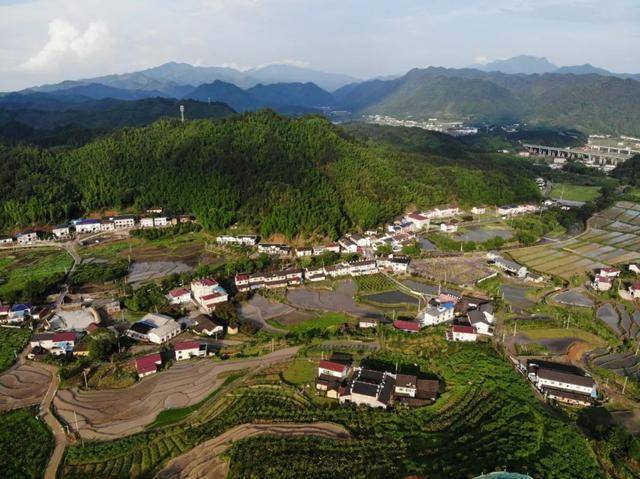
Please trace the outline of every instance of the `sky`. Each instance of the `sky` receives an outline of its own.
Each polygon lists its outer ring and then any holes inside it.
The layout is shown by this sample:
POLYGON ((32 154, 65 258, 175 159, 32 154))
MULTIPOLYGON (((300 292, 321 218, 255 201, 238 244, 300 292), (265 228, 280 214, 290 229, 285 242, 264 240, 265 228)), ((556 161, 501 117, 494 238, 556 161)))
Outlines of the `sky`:
POLYGON ((593 64, 617 72, 640 73, 640 0, 172 0, 0 0, 0 92, 47 83, 139 70, 171 61, 177 61, 206 66, 225 65, 244 69, 274 63, 289 63, 325 71, 348 74, 363 79, 384 75, 401 74, 415 67, 437 66, 460 67, 523 54, 544 56, 557 65, 593 64))

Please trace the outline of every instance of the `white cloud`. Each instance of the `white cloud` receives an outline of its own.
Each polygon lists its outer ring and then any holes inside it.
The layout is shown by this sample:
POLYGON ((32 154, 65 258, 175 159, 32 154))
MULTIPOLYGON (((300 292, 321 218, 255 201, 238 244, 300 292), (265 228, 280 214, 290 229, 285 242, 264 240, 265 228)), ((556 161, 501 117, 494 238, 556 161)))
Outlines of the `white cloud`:
POLYGON ((474 63, 481 64, 485 64, 489 62, 488 57, 484 55, 479 55, 481 56, 476 56, 474 59, 474 63))
POLYGON ((113 42, 107 25, 101 21, 89 23, 87 29, 81 33, 74 25, 64 19, 54 19, 49 24, 48 32, 49 38, 47 42, 39 52, 20 65, 20 69, 32 71, 46 71, 55 70, 64 65, 77 64, 86 60, 109 49, 113 42))

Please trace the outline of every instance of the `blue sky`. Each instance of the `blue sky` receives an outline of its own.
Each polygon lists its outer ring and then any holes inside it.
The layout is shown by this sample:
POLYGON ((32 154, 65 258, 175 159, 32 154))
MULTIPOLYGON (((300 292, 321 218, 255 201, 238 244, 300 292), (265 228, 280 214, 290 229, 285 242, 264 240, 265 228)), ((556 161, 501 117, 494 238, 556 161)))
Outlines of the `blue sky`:
POLYGON ((272 63, 287 62, 364 78, 405 72, 411 68, 431 65, 457 67, 523 54, 545 56, 558 65, 590 63, 618 72, 640 72, 640 0, 238 0, 0 0, 0 91, 56 81, 131 71, 157 65, 172 60, 204 65, 227 65, 245 68, 272 63))

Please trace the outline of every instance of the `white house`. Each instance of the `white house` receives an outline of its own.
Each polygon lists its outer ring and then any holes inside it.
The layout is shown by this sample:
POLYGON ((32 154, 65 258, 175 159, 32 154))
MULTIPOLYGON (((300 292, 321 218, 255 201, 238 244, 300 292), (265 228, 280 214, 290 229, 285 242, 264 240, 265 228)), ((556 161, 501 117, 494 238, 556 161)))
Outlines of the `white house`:
POLYGON ((75 229, 78 234, 89 233, 95 233, 101 231, 101 221, 94 219, 86 219, 75 222, 75 229))
POLYGON ((453 319, 455 306, 453 302, 444 302, 437 306, 429 306, 419 313, 418 317, 418 321, 424 326, 436 325, 453 319))
POLYGON ((221 235, 216 238, 217 243, 223 245, 232 244, 248 246, 255 246, 258 238, 254 235, 240 235, 236 236, 228 235, 221 235))
POLYGON ((2 237, 4 238, 0 238, 0 244, 10 244, 14 242, 14 239, 11 237, 2 237))
POLYGON ((489 336, 493 336, 493 326, 489 320, 481 310, 477 309, 475 310, 468 311, 467 316, 470 324, 475 330, 477 334, 489 336))
POLYGON ((372 329, 377 328, 378 324, 377 320, 376 320, 372 318, 366 318, 366 317, 360 319, 358 325, 359 329, 372 329))
POLYGON ((371 239, 368 237, 364 237, 359 234, 348 234, 347 237, 359 247, 363 248, 370 247, 371 243, 371 239))
POLYGON ((629 291, 633 298, 636 299, 640 298, 640 281, 636 281, 629 287, 629 291))
POLYGON ((323 266, 318 268, 309 268, 305 269, 304 273, 304 277, 305 281, 315 282, 322 281, 326 280, 326 276, 323 266))
POLYGON ((180 325, 172 318, 168 316, 156 313, 149 313, 140 320, 130 326, 125 335, 137 340, 147 341, 158 344, 164 343, 177 336, 181 331, 180 325))
POLYGON ((17 242, 22 245, 26 244, 30 244, 34 242, 38 239, 37 237, 37 233, 33 231, 28 230, 23 232, 16 235, 17 242))
POLYGON ((455 341, 470 342, 475 342, 478 335, 474 327, 470 325, 452 325, 451 330, 451 340, 455 341))
POLYGON ((612 278, 605 276, 597 275, 593 281, 592 286, 595 290, 603 292, 609 291, 612 287, 612 278))
POLYGON ((67 238, 70 234, 70 229, 68 225, 61 225, 54 227, 52 230, 53 235, 57 238, 67 238))
POLYGON ((486 208, 484 207, 475 207, 475 206, 471 208, 471 213, 474 215, 482 215, 486 213, 486 208))
POLYGON ((154 219, 151 217, 144 217, 140 219, 140 227, 143 228, 153 228, 154 224, 154 219))
POLYGON ((347 264, 343 263, 338 263, 333 265, 325 266, 324 269, 326 275, 333 278, 342 276, 346 276, 350 274, 350 270, 347 264))
POLYGON ((100 226, 101 226, 100 230, 103 231, 115 231, 115 225, 113 221, 109 220, 104 220, 102 221, 100 226))
POLYGON ((530 359, 527 363, 527 375, 531 382, 542 392, 548 397, 554 399, 574 405, 589 405, 597 396, 597 386, 592 377, 588 375, 580 368, 571 365, 567 365, 545 361, 530 359))
POLYGON ((428 226, 430 221, 430 218, 417 212, 407 214, 403 219, 407 222, 413 223, 415 226, 415 231, 420 230, 428 226))
POLYGON ((302 257, 313 256, 313 248, 309 247, 299 247, 301 248, 296 248, 295 253, 296 257, 302 257))
POLYGON ((619 276, 621 272, 619 269, 611 267, 605 267, 600 269, 600 276, 610 278, 615 278, 619 276))
POLYGON ((192 281, 191 288, 193 299, 209 313, 215 309, 216 305, 228 301, 228 294, 216 281, 210 278, 204 278, 202 279, 192 281))
POLYGON ((160 216, 158 217, 154 217, 153 220, 153 226, 157 228, 160 227, 164 227, 169 225, 169 221, 167 217, 165 216, 160 216))
POLYGON ((360 276, 365 275, 374 274, 378 272, 378 268, 375 260, 363 260, 359 261, 355 261, 348 263, 348 269, 349 273, 353 276, 360 276))
POLYGON ((449 233, 454 233, 458 231, 458 226, 455 224, 440 223, 440 229, 442 232, 449 233))
POLYGON ((456 205, 447 205, 449 206, 437 207, 424 213, 424 216, 431 218, 441 218, 454 216, 460 214, 460 208, 456 205))
POLYGON ((191 291, 187 288, 182 287, 173 289, 167 294, 167 298, 171 304, 185 304, 191 302, 191 291))
POLYGON ((185 341, 183 342, 179 342, 174 345, 174 349, 175 359, 178 361, 184 360, 196 357, 206 357, 206 344, 202 344, 198 341, 185 341))
POLYGON ((415 397, 417 392, 417 377, 414 375, 400 374, 396 374, 395 381, 395 388, 394 393, 401 396, 408 397, 415 397))
POLYGON ((126 215, 127 216, 117 216, 110 218, 114 223, 115 229, 129 229, 135 227, 135 217, 126 215))
POLYGON ((636 274, 640 274, 640 268, 638 265, 634 264, 630 264, 628 268, 630 272, 632 272, 636 274))
POLYGON ((340 246, 342 251, 344 251, 348 253, 357 253, 358 249, 358 245, 353 241, 350 238, 344 237, 337 242, 340 246))
POLYGON ((381 257, 376 260, 378 267, 387 270, 400 274, 408 272, 408 267, 411 259, 407 256, 397 255, 392 254, 386 257, 381 257))
POLYGON ((289 255, 291 249, 288 245, 284 244, 259 243, 257 246, 258 252, 272 255, 280 255, 284 256, 289 255))
POLYGON ((318 373, 319 376, 330 376, 341 380, 348 377, 352 370, 351 365, 330 360, 323 360, 319 362, 318 373))
POLYGON ((508 260, 494 253, 488 253, 487 257, 488 256, 495 266, 520 278, 525 278, 527 274, 527 268, 513 261, 508 260))

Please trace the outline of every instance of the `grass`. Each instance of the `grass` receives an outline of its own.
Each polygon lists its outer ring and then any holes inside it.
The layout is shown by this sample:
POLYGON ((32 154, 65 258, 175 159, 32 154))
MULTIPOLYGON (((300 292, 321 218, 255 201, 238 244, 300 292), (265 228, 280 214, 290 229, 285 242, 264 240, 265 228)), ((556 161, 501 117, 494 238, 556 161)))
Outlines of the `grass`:
MULTIPOLYGON (((586 341, 599 341, 613 347, 620 345, 620 339, 600 320, 595 317, 595 311, 591 309, 544 304, 535 305, 536 314, 549 318, 545 320, 533 319, 517 319, 517 330, 528 334, 545 334, 543 333, 531 333, 536 330, 558 331, 554 334, 565 334, 561 331, 572 331, 573 336, 580 337, 586 341), (570 328, 565 330, 568 321, 570 328)), ((508 319, 505 323, 505 328, 513 328, 513 322, 508 319)))
POLYGON ((588 332, 581 329, 573 328, 550 328, 544 329, 538 329, 526 330, 526 334, 531 340, 550 339, 577 338, 597 347, 603 347, 607 345, 607 342, 594 334, 588 332))
POLYGON ((53 248, 49 249, 28 249, 4 251, 0 254, 0 299, 24 290, 29 282, 45 282, 49 279, 58 277, 71 267, 73 260, 66 251, 53 248))
POLYGON ((397 287, 391 280, 381 273, 371 275, 359 276, 354 278, 360 293, 370 293, 387 291, 396 289, 397 287))
POLYGON ((334 312, 330 312, 316 318, 310 319, 289 327, 288 329, 293 332, 302 333, 314 329, 329 329, 353 321, 350 317, 342 313, 334 312))
POLYGON ((15 361, 15 354, 19 354, 25 346, 30 336, 31 331, 28 329, 21 329, 0 327, 0 372, 1 372, 9 368, 15 361))
POLYGON ((0 413, 0 469, 2 477, 9 478, 42 478, 50 454, 54 446, 54 440, 53 436, 44 422, 36 418, 36 408, 27 408, 0 413))
POLYGON ((549 196, 554 199, 562 199, 570 201, 575 201, 588 202, 597 198, 600 194, 600 187, 596 186, 589 186, 577 185, 566 183, 554 183, 549 196))
POLYGON ((317 375, 317 362, 310 358, 301 357, 303 358, 296 358, 288 368, 283 373, 284 379, 291 384, 300 385, 312 383, 317 375))

